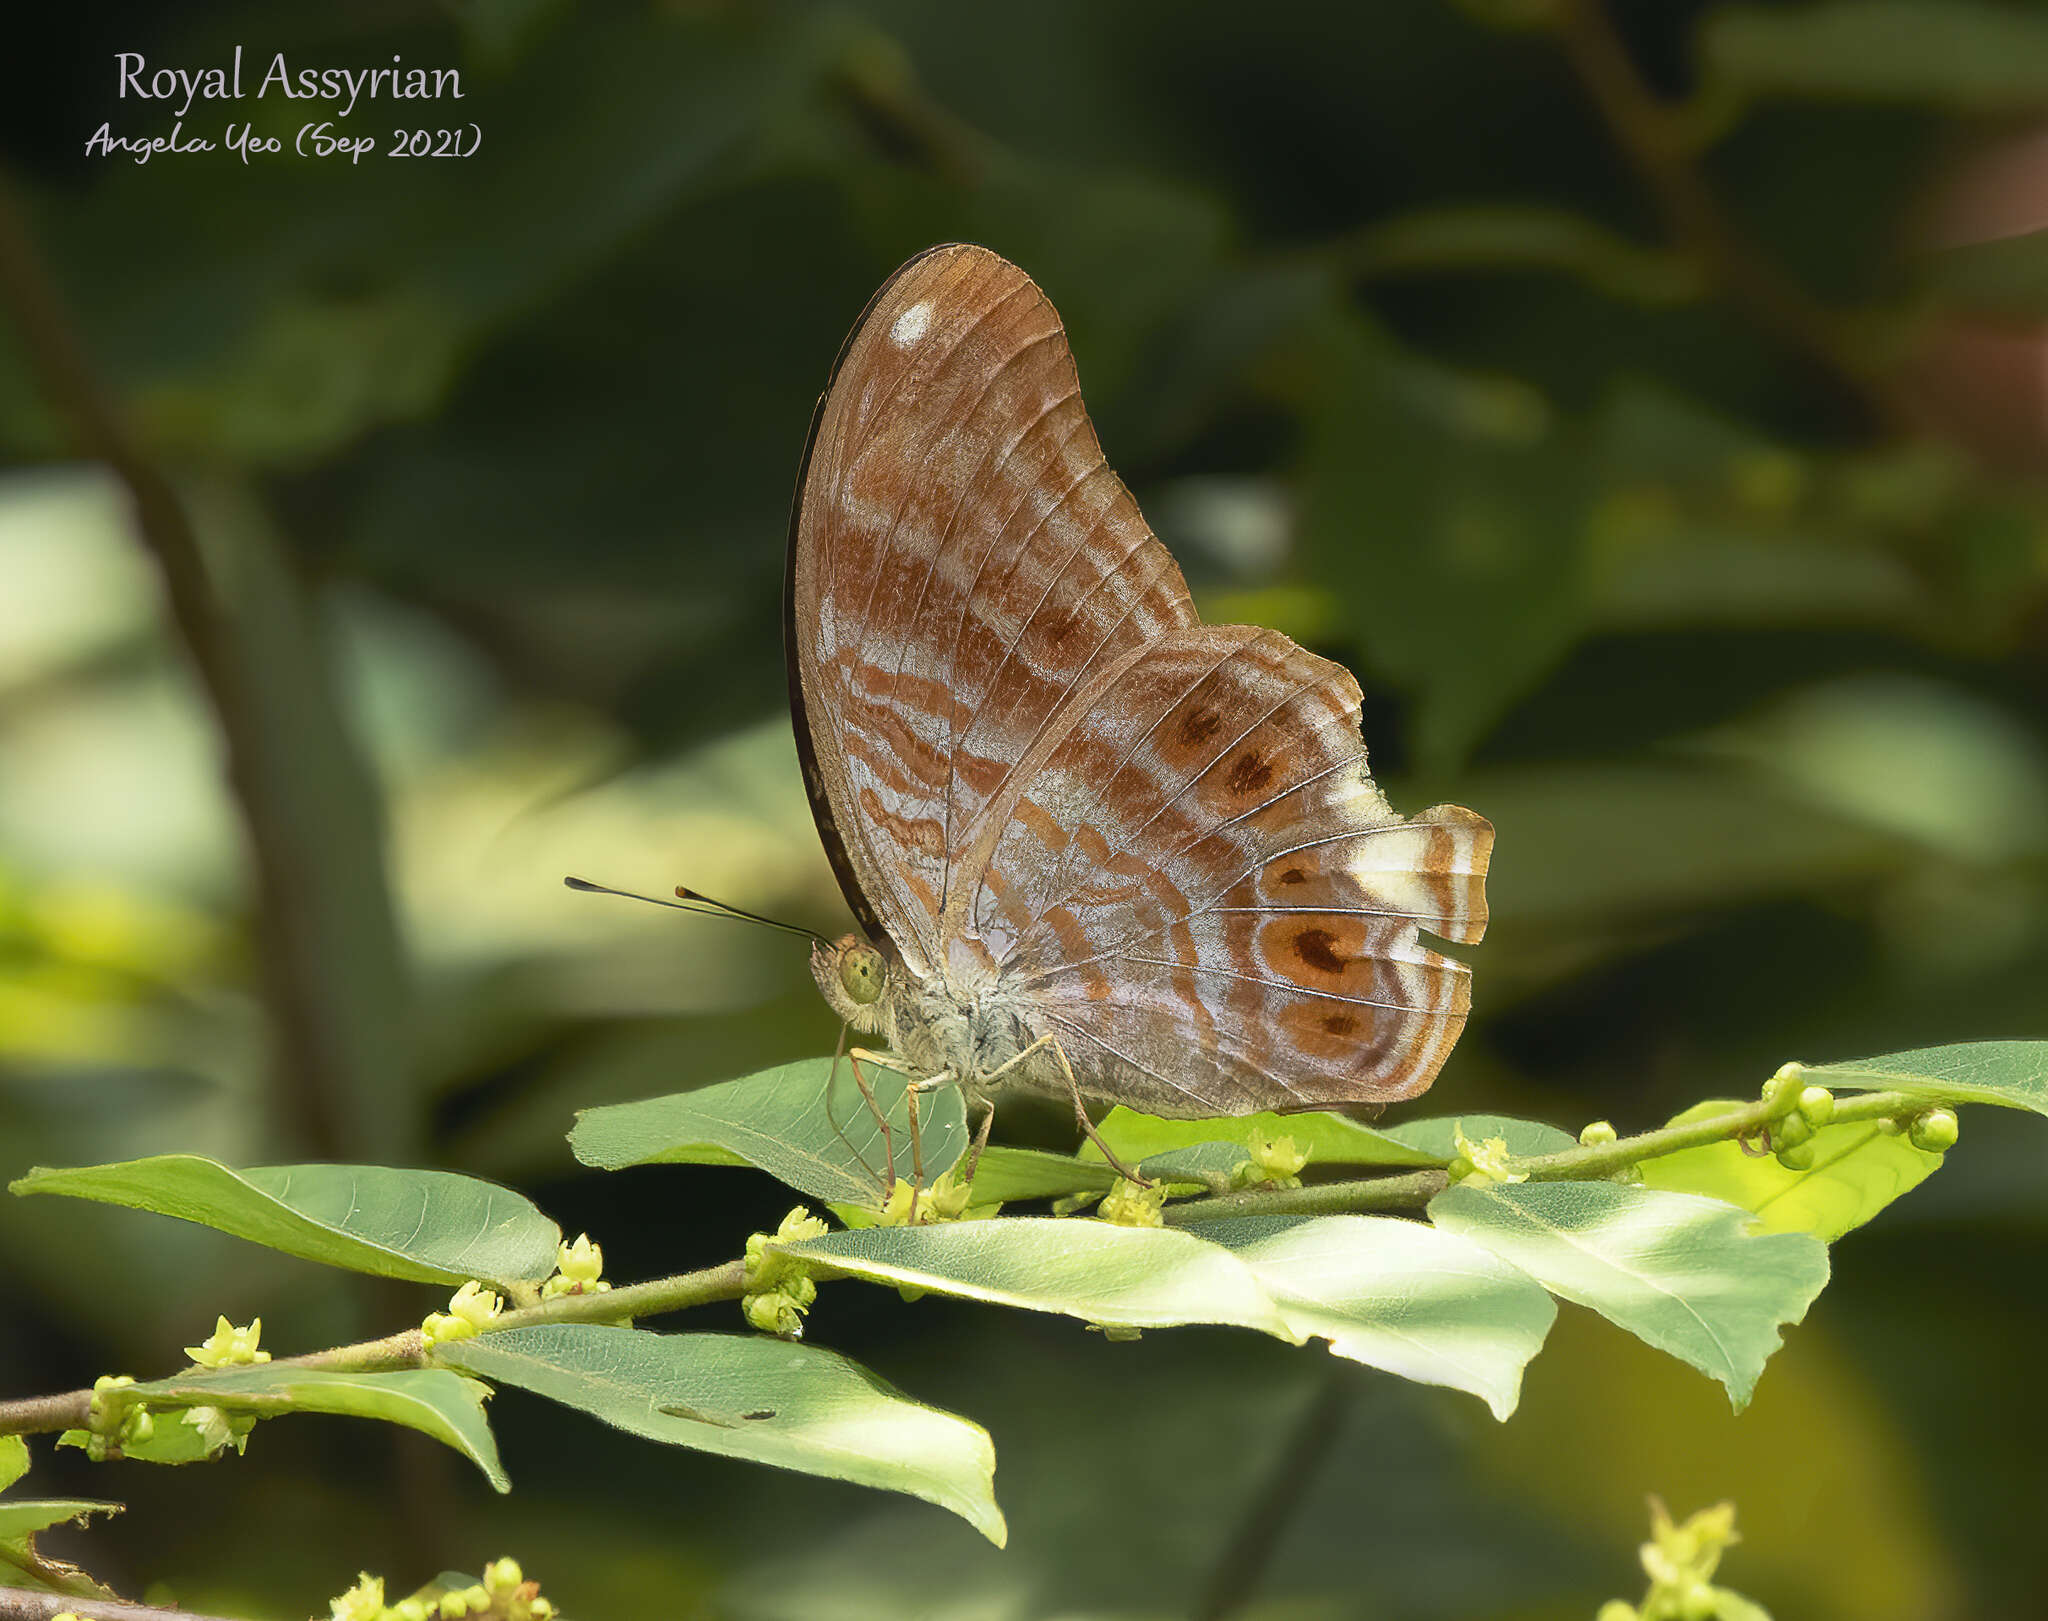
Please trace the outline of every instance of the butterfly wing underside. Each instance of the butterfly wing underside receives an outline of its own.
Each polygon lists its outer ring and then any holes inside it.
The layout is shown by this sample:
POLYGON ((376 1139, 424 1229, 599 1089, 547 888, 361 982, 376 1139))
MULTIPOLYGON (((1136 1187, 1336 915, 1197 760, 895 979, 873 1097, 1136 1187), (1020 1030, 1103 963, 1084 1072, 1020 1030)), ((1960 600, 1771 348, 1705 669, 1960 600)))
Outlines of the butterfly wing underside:
POLYGON ((1197 1115, 1399 1098, 1426 1088, 1461 1029, 1470 1000, 1464 966, 1419 944, 1418 927, 1460 942, 1483 932, 1490 825, 1456 806, 1397 818, 1368 776, 1354 679, 1272 630, 1199 624, 1179 571, 1101 455, 1058 318, 1029 277, 985 249, 949 246, 916 258, 885 285, 855 329, 815 423, 792 530, 789 598, 792 693, 813 807, 850 903, 870 934, 922 978, 963 942, 996 969, 1030 1031, 1058 1036, 1086 1093, 1159 1113, 1197 1115))
POLYGON ((1101 455, 1058 316, 1028 276, 984 249, 936 248, 905 265, 879 292, 849 340, 814 424, 792 530, 788 602, 793 700, 814 810, 851 906, 874 938, 922 976, 937 963, 966 899, 951 886, 965 839, 1059 709, 1135 651, 1196 618, 1179 571, 1101 455))

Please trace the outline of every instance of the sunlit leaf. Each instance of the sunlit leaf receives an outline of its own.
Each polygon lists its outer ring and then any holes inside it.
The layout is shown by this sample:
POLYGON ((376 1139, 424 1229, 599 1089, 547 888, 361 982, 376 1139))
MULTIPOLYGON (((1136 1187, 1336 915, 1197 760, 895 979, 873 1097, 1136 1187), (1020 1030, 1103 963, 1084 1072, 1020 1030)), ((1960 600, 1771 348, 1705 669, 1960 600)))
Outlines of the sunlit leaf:
POLYGON ((973 1196, 977 1202, 1009 1202, 1058 1197, 1077 1192, 1107 1191, 1117 1178, 1107 1164, 1044 1151, 993 1145, 984 1150, 973 1181, 973 1196))
POLYGON ((1477 1188, 1454 1184, 1428 1206, 1431 1222, 1491 1250, 1565 1298, 1587 1306, 1654 1346, 1679 1357, 1722 1382, 1737 1410, 1747 1403, 1765 1361, 1780 1343, 1779 1324, 1799 1321, 1828 1279, 1826 1247, 1801 1233, 1749 1234, 1750 1213, 1716 1200, 1612 1183, 1551 1182, 1477 1188))
POLYGON ((1387 1136, 1427 1157, 1420 1163, 1444 1165, 1457 1155, 1455 1133, 1461 1128, 1467 1140, 1479 1144, 1498 1137, 1506 1143, 1509 1154, 1520 1159, 1541 1156, 1578 1146, 1574 1136, 1549 1124, 1485 1114, 1425 1118, 1389 1128, 1387 1136))
POLYGON ((1101 1221, 1019 1217, 990 1221, 839 1232, 789 1247, 790 1251, 850 1275, 1008 1306, 1068 1315, 1107 1326, 1147 1328, 1187 1323, 1230 1324, 1252 1328, 1292 1340, 1298 1337, 1247 1267, 1227 1251, 1179 1229, 1122 1227, 1101 1221))
POLYGON ((560 1234, 554 1223, 521 1195, 487 1182, 449 1172, 368 1166, 310 1165, 235 1169, 196 1155, 164 1155, 94 1167, 36 1168, 9 1185, 14 1194, 59 1194, 179 1217, 306 1259, 380 1276, 436 1283, 534 1281, 552 1273, 560 1234))
POLYGON ((22 1477, 30 1467, 30 1457, 26 1442, 20 1435, 0 1435, 0 1493, 4 1491, 22 1477))
MULTIPOLYGON (((804 1060, 696 1091, 582 1111, 569 1138, 579 1161, 603 1169, 658 1163, 752 1164, 800 1192, 821 1201, 875 1204, 881 1199, 888 1160, 882 1124, 867 1107, 843 1059, 834 1084, 832 1059, 804 1060)), ((945 1086, 918 1099, 923 1180, 927 1185, 950 1167, 967 1146, 964 1105, 958 1089, 945 1086)), ((905 1076, 864 1064, 863 1073, 887 1118, 897 1178, 912 1178, 917 1167, 905 1101, 905 1076)))
MULTIPOLYGON (((1828 1124, 1815 1129, 1811 1141, 1815 1162, 1805 1171, 1788 1170, 1770 1153, 1748 1153, 1734 1140, 1707 1144, 1643 1162, 1643 1185, 1726 1201, 1757 1214, 1756 1233, 1804 1232, 1829 1243, 1866 1222, 1883 1207, 1915 1187, 1941 1165, 1944 1156, 1915 1148, 1904 1134, 1885 1134, 1873 1120, 1828 1124)), ((1674 1118, 1673 1126, 1722 1114, 1741 1105, 1729 1100, 1707 1100, 1674 1118)))
POLYGON ((1004 1520, 992 1497, 993 1447, 985 1431, 967 1420, 913 1401, 855 1362, 826 1350, 763 1336, 668 1335, 610 1326, 550 1324, 509 1330, 444 1345, 440 1359, 488 1379, 528 1389, 648 1439, 914 1495, 960 1515, 999 1546, 1006 1539, 1004 1520))
MULTIPOLYGON (((1399 1138, 1331 1112, 1315 1111, 1285 1115, 1269 1111, 1247 1116, 1217 1119, 1164 1119, 1118 1106, 1106 1115, 1097 1130, 1120 1158, 1133 1165, 1171 1151, 1208 1144, 1227 1146, 1220 1168, 1226 1170, 1248 1158, 1247 1140, 1253 1135, 1292 1138, 1297 1150, 1308 1152, 1312 1164, 1423 1166, 1443 1162, 1438 1157, 1399 1138)), ((1093 1145, 1085 1145, 1083 1154, 1094 1158, 1093 1145)))
MULTIPOLYGON (((441 1368, 366 1373, 273 1364, 194 1371, 135 1386, 130 1393, 157 1408, 217 1407, 224 1411, 274 1417, 292 1413, 317 1413, 372 1419, 421 1431, 471 1459, 500 1493, 511 1490, 482 1406, 488 1390, 474 1380, 441 1368)), ((159 1433, 167 1428, 167 1420, 158 1420, 159 1433)))
POLYGON ((1258 1217, 1204 1223, 1200 1236, 1228 1248, 1251 1269, 1297 1334, 1328 1338, 1333 1352, 1409 1379, 1468 1391, 1486 1401, 1497 1418, 1506 1420, 1518 1401, 1523 1367, 1541 1346, 1557 1310, 1548 1292, 1525 1273, 1463 1237, 1418 1222, 1381 1217, 1342 1215, 1310 1218, 1258 1217))
POLYGON ((1985 1041, 1911 1050, 1870 1058, 1806 1066, 1806 1074, 1815 1084, 1903 1092, 1945 1100, 1994 1104, 2048 1114, 2048 1041, 1985 1041))

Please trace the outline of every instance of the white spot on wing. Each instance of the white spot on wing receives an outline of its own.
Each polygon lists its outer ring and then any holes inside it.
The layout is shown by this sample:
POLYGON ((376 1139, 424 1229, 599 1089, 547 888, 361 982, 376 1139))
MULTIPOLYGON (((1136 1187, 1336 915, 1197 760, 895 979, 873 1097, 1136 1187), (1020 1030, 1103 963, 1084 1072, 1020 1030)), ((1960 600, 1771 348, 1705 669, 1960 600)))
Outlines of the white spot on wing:
POLYGON ((927 301, 912 306, 901 313, 893 323, 890 333, 891 341, 900 347, 908 347, 920 340, 929 327, 931 318, 931 306, 927 301))

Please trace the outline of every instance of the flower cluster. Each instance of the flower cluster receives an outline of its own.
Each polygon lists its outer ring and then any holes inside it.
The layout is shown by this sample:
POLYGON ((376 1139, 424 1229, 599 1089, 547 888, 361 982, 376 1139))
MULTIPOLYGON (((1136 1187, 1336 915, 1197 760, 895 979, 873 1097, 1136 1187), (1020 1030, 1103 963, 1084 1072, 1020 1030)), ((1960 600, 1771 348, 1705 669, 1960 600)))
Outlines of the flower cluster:
POLYGON ((526 1579, 517 1561, 503 1557, 485 1569, 481 1581, 460 1589, 437 1587, 387 1605, 383 1578, 363 1572, 355 1586, 330 1602, 331 1621, 552 1621, 556 1614, 553 1603, 539 1596, 537 1583, 526 1579))
POLYGON ((1651 1498, 1652 1540, 1641 1545, 1640 1558, 1651 1583, 1640 1606, 1614 1599, 1601 1607, 1597 1621, 1704 1621, 1737 1616, 1769 1621, 1762 1609, 1733 1591, 1713 1585, 1711 1580, 1727 1547, 1736 1541, 1733 1504, 1725 1502, 1696 1513, 1681 1524, 1674 1524, 1661 1500, 1651 1498))
POLYGON ((771 1246, 799 1242, 826 1234, 827 1224, 800 1206, 791 1210, 773 1235, 755 1233, 747 1239, 743 1265, 745 1288, 740 1307, 748 1322, 758 1330, 790 1339, 802 1338, 804 1316, 816 1298, 816 1286, 802 1262, 771 1246))
POLYGON ((1254 1127, 1246 1141, 1250 1157, 1233 1170, 1231 1181, 1232 1188, 1259 1186, 1288 1189, 1301 1187, 1300 1173, 1310 1158, 1309 1150, 1298 1149, 1292 1136, 1268 1136, 1254 1127))
POLYGON ((1512 1170, 1506 1139, 1495 1137, 1476 1143, 1468 1138, 1460 1121, 1454 1127, 1455 1157, 1447 1169, 1449 1180, 1475 1187, 1518 1184, 1528 1180, 1527 1173, 1512 1170))
POLYGON ((1118 1225, 1155 1228, 1163 1226, 1163 1210, 1166 1194, 1165 1183, 1135 1183, 1120 1177, 1101 1201, 1096 1212, 1102 1219, 1118 1225))

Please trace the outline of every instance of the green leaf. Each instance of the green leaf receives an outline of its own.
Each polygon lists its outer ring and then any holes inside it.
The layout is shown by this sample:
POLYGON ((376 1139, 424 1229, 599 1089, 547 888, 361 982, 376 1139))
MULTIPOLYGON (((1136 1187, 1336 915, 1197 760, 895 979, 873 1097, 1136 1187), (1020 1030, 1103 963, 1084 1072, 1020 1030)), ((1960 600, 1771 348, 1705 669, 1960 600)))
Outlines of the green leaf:
POLYGON ((17 1540, 66 1522, 82 1519, 90 1514, 121 1512, 123 1505, 104 1501, 52 1499, 0 1502, 0 1543, 17 1540))
POLYGON ((1499 1137, 1506 1143, 1510 1156, 1517 1158, 1539 1157, 1578 1146, 1575 1136, 1549 1124, 1483 1114, 1431 1118, 1409 1122, 1390 1129, 1387 1135, 1407 1147, 1428 1156, 1420 1163, 1442 1165, 1456 1157, 1455 1132, 1461 1127, 1467 1139, 1476 1143, 1499 1137))
POLYGON ((1799 1321, 1829 1277, 1826 1248, 1804 1234, 1751 1235, 1749 1213, 1715 1200, 1621 1184, 1552 1182, 1476 1188, 1455 1184, 1429 1204, 1431 1222, 1489 1249, 1567 1299, 1589 1307, 1648 1342, 1721 1381, 1738 1411, 1747 1403, 1764 1363, 1780 1342, 1778 1324, 1799 1321))
POLYGON ((976 1169, 972 1195, 977 1202, 1010 1202, 1059 1197, 1072 1193, 1108 1190, 1116 1180, 1115 1173, 1099 1160, 1090 1161, 1040 1150, 991 1146, 986 1148, 976 1169))
POLYGON ((1928 105, 1968 113, 2036 111, 2048 104, 2048 23, 2030 9, 1964 0, 1829 0, 1795 7, 1732 6, 1709 14, 1700 39, 1705 68, 1715 82, 1738 92, 1928 105))
MULTIPOLYGON (((1354 1164, 1388 1166, 1423 1166, 1442 1163, 1441 1159, 1398 1138, 1334 1113, 1321 1111, 1282 1115, 1271 1111, 1240 1117, 1196 1119, 1163 1119, 1118 1106, 1110 1111, 1097 1129, 1118 1156, 1131 1164, 1173 1151, 1201 1145, 1224 1144, 1230 1151, 1216 1168, 1226 1171, 1248 1158, 1247 1141, 1252 1134, 1292 1137, 1297 1149, 1308 1151, 1311 1164, 1354 1164)), ((1082 1154, 1092 1159, 1100 1156, 1093 1144, 1083 1144, 1082 1154)))
POLYGON ((4 1491, 22 1477, 30 1467, 30 1456, 25 1440, 19 1435, 0 1435, 0 1493, 4 1491))
MULTIPOLYGON (((883 1130, 854 1083, 849 1062, 839 1061, 836 1083, 831 1083, 833 1060, 804 1060, 696 1091, 582 1111, 569 1138, 580 1162, 603 1169, 658 1163, 752 1164, 815 1200, 878 1204, 884 1187, 883 1130)), ((964 1104, 958 1088, 947 1086, 919 1098, 923 1180, 928 1184, 952 1165, 967 1146, 964 1104)), ((889 1123, 897 1177, 910 1178, 915 1170, 902 1075, 865 1064, 862 1071, 889 1123)))
POLYGON ((1095 1220, 1017 1217, 1001 1220, 840 1232, 782 1248, 849 1275, 1013 1307, 1070 1315, 1099 1325, 1144 1328, 1190 1323, 1233 1324, 1300 1341, 1248 1268, 1226 1250, 1177 1229, 1123 1227, 1095 1220))
POLYGON ((2048 1114, 2048 1041, 1988 1041, 1919 1049, 1838 1063, 1806 1066, 1806 1074, 1814 1084, 1870 1090, 1895 1090, 1939 1100, 1987 1103, 2048 1114))
POLYGON ((75 1565, 50 1558, 37 1550, 35 1538, 41 1531, 97 1513, 122 1513, 122 1504, 85 1500, 31 1500, 0 1503, 0 1586, 15 1586, 3 1576, 9 1568, 23 1573, 41 1586, 70 1596, 91 1599, 112 1599, 113 1592, 75 1565))
POLYGON ((36 1168, 9 1185, 15 1195, 56 1194, 167 1214, 219 1230, 304 1259, 384 1277, 455 1285, 473 1279, 504 1283, 542 1280, 553 1272, 560 1233, 552 1221, 521 1195, 491 1183, 449 1172, 368 1166, 310 1165, 234 1169, 202 1156, 175 1154, 82 1168, 36 1168))
POLYGON ((1316 1218, 1259 1217, 1204 1223, 1201 1237, 1227 1247, 1253 1271, 1297 1335, 1327 1338, 1334 1353, 1409 1379, 1467 1391, 1486 1401, 1497 1419, 1506 1420, 1518 1402, 1523 1368, 1543 1343, 1557 1312, 1549 1293, 1529 1276, 1463 1237, 1418 1222, 1382 1217, 1342 1215, 1316 1218))
POLYGON ((127 1394, 147 1402, 152 1409, 210 1407, 269 1418, 290 1413, 317 1413, 372 1419, 419 1430, 470 1458, 501 1493, 511 1490, 483 1410, 488 1389, 445 1368, 407 1369, 377 1373, 319 1369, 276 1363, 187 1373, 134 1386, 127 1394))
POLYGON ((1000 1547, 1007 1530, 992 1493, 994 1454, 988 1435, 977 1424, 910 1399, 855 1362, 829 1351, 763 1336, 669 1335, 612 1326, 552 1324, 512 1329, 443 1345, 436 1355, 479 1376, 530 1390, 648 1439, 918 1496, 961 1516, 1000 1547))
MULTIPOLYGON (((1757 1214, 1756 1233, 1803 1232, 1830 1243, 1859 1226, 1941 1167, 1943 1155, 1918 1149, 1903 1135, 1887 1135, 1873 1121, 1832 1123, 1816 1129, 1811 1139, 1816 1159, 1808 1171, 1789 1171, 1772 1154, 1750 1154, 1733 1140, 1704 1145, 1646 1161, 1641 1167, 1645 1186, 1722 1200, 1757 1214)), ((1730 1100, 1705 1100, 1669 1122, 1676 1126, 1727 1112, 1742 1105, 1730 1100)))

